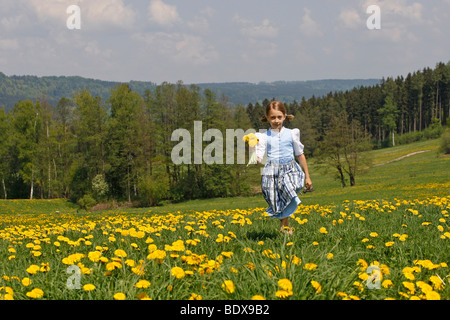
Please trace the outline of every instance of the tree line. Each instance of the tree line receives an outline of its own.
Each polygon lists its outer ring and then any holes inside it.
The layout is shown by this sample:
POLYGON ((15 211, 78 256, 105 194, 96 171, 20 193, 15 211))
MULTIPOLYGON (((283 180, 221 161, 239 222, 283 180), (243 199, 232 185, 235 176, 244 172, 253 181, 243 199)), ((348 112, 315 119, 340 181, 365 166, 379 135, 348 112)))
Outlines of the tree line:
MULTIPOLYGON (((171 151, 178 142, 172 140, 172 131, 185 127, 193 137, 194 121, 203 121, 203 130, 213 128, 224 132, 229 128, 251 128, 244 107, 233 109, 227 106, 225 96, 218 99, 212 91, 207 89, 202 93, 196 85, 185 86, 181 81, 175 84, 163 83, 152 90, 146 90, 144 96, 130 89, 129 84, 120 84, 113 88, 109 97, 105 102, 99 96, 94 96, 86 89, 80 90, 70 99, 62 97, 54 107, 43 98, 36 101, 27 100, 17 102, 12 110, 6 113, 0 108, 0 166, 1 192, 4 198, 69 198, 88 208, 96 203, 113 199, 145 205, 153 205, 164 199, 179 201, 187 199, 232 196, 248 194, 250 188, 242 177, 243 165, 174 164, 171 159, 171 151)), ((204 147, 209 142, 203 142, 204 147)))
MULTIPOLYGON (((128 84, 119 84, 112 88, 108 100, 95 96, 87 89, 78 90, 71 98, 61 98, 57 104, 51 104, 43 97, 34 102, 30 100, 19 101, 7 114, 0 108, 0 190, 3 198, 70 198, 88 209, 96 203, 114 200, 136 203, 140 205, 154 205, 163 200, 180 201, 188 199, 250 195, 250 186, 246 179, 245 164, 174 164, 171 158, 171 151, 178 142, 170 138, 175 129, 184 128, 194 137, 194 121, 202 121, 204 130, 214 128, 225 134, 225 129, 268 129, 259 121, 269 100, 231 107, 226 95, 218 97, 209 89, 202 90, 196 85, 185 85, 180 81, 175 84, 165 82, 141 94, 131 89, 128 84)), ((287 111, 296 118, 285 126, 300 128, 306 154, 318 158, 326 165, 336 169, 337 176, 345 187, 347 177, 350 185, 355 185, 355 177, 361 165, 360 151, 439 136, 449 116, 450 100, 450 64, 438 63, 434 69, 426 68, 403 77, 383 79, 382 84, 343 91, 331 92, 327 95, 286 103, 287 111)))

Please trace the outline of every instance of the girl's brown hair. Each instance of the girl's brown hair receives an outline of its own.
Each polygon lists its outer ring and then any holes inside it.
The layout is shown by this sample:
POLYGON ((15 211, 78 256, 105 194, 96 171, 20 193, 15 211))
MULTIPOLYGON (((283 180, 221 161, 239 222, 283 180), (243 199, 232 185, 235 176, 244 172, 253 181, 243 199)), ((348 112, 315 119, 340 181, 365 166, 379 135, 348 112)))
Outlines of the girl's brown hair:
POLYGON ((284 105, 279 101, 271 101, 266 107, 265 115, 259 120, 262 122, 268 122, 268 118, 267 118, 270 111, 270 110, 274 110, 281 111, 286 117, 286 121, 288 121, 288 122, 294 119, 294 115, 286 115, 287 111, 284 105))

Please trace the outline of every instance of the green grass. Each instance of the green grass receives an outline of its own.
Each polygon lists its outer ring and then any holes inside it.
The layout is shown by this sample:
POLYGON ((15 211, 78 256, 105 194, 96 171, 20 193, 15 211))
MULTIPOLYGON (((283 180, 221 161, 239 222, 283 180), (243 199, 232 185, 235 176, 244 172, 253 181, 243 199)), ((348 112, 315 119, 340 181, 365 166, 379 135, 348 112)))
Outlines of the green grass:
MULTIPOLYGON (((65 200, 0 200, 0 298, 6 298, 7 290, 12 291, 14 299, 32 299, 27 295, 36 287, 44 292, 42 299, 111 299, 120 291, 129 299, 136 299, 145 294, 152 299, 188 299, 194 293, 205 299, 250 299, 256 294, 268 299, 278 299, 279 279, 289 279, 294 288, 286 299, 386 299, 433 298, 419 287, 422 282, 432 286, 436 279, 443 279, 444 286, 432 290, 442 299, 450 299, 450 271, 447 265, 450 260, 450 224, 449 211, 450 207, 448 157, 440 156, 435 152, 438 141, 434 140, 394 148, 370 151, 375 163, 384 163, 415 151, 432 150, 380 166, 373 167, 358 176, 356 186, 343 188, 331 176, 322 174, 311 159, 310 168, 315 191, 301 196, 302 204, 289 222, 295 229, 293 236, 279 233, 279 223, 266 217, 263 212, 267 206, 261 194, 245 197, 196 200, 149 208, 128 208, 91 212, 77 212, 77 206, 65 200), (369 275, 366 269, 373 262, 382 272, 382 281, 391 280, 393 285, 370 289, 366 280, 369 275), (73 263, 87 273, 80 276, 80 288, 70 289, 66 282, 74 275, 66 272, 73 263), (170 271, 176 266, 193 273, 181 279, 174 278, 170 271), (232 280, 236 287, 232 294, 221 289, 224 280, 232 280), (167 255, 159 261, 151 257, 151 245, 167 255), (101 250, 104 262, 90 260, 89 253, 101 250), (136 283, 143 278, 151 283, 148 288, 136 288, 136 283), (136 265, 141 264, 145 273, 138 275, 130 264, 131 260, 136 265), (171 246, 180 239, 185 247, 176 252, 171 246), (94 284, 96 289, 90 292, 82 290, 84 284, 94 284), (317 281, 321 286, 321 292, 316 292, 310 281, 317 281), (117 257, 116 249, 125 250, 127 258, 117 257), (78 261, 68 260, 75 253, 82 255, 78 261), (32 264, 43 269, 30 274, 32 264), (415 288, 414 293, 404 286, 408 282, 415 288), (201 259, 196 263, 188 263, 193 256, 201 259), (409 268, 416 268, 412 275, 404 273, 409 268), (312 271, 306 267, 312 264, 316 266, 312 271)), ((258 181, 259 167, 250 167, 249 178, 258 181)))
POLYGON ((450 261, 450 251, 441 249, 448 246, 450 240, 448 207, 449 197, 415 201, 400 200, 393 202, 351 201, 335 206, 302 206, 291 220, 291 226, 296 229, 292 236, 280 233, 276 222, 264 217, 260 209, 244 210, 176 211, 169 214, 149 214, 145 212, 131 214, 127 211, 83 214, 3 214, 1 218, 0 239, 1 288, 11 288, 15 299, 26 299, 33 288, 40 288, 44 293, 43 299, 112 299, 117 292, 124 293, 128 299, 137 299, 142 292, 152 299, 187 299, 194 293, 205 299, 249 299, 255 295, 261 295, 267 299, 277 299, 278 283, 279 279, 289 279, 293 285, 291 299, 340 299, 339 293, 351 298, 370 299, 425 297, 418 288, 415 294, 404 289, 403 282, 407 280, 403 274, 405 267, 420 267, 420 272, 414 273, 415 281, 430 283, 431 276, 439 276, 447 285, 441 289, 435 289, 442 299, 450 299, 449 271, 446 262, 450 261), (367 272, 357 264, 363 260, 368 264, 377 263, 383 271, 383 280, 391 280, 394 286, 372 290, 366 286, 367 272), (74 275, 67 272, 70 265, 76 265, 87 273, 80 276, 80 288, 68 288, 67 282, 74 275), (171 269, 176 266, 193 273, 181 279, 171 277, 171 269), (150 244, 167 254, 160 261, 150 258, 150 244), (221 285, 226 280, 232 280, 236 287, 236 292, 226 294, 221 285), (92 261, 88 253, 100 251, 106 262, 92 261), (145 273, 141 275, 135 273, 130 261, 137 265, 141 263, 145 273), (143 290, 135 286, 138 281, 144 279, 152 284, 143 290), (203 261, 190 265, 185 258, 197 255, 203 261), (29 267, 33 265, 39 268, 48 264, 49 269, 31 273, 29 267), (321 293, 316 293, 311 284, 312 279, 322 286, 321 293), (180 251, 173 251, 171 246, 181 240, 184 246, 180 251), (82 289, 85 284, 95 284, 95 291, 87 292, 82 289), (124 250, 128 257, 118 258, 116 249, 124 250), (82 254, 78 261, 65 261, 75 254, 82 254), (31 279, 31 285, 24 285, 26 278, 31 279), (397 237, 407 234, 403 242, 397 237), (315 266, 311 271, 306 267, 311 264, 315 266), (196 240, 196 245, 190 244, 188 240, 196 240), (426 262, 422 267, 419 260, 426 262), (398 293, 403 291, 407 297, 398 293))
MULTIPOLYGON (((374 166, 358 174, 356 178, 356 185, 352 187, 348 186, 344 188, 340 187, 340 182, 333 177, 334 173, 331 169, 326 175, 311 158, 308 163, 310 173, 315 192, 302 194, 301 199, 305 205, 314 204, 325 205, 335 203, 341 203, 345 200, 361 200, 378 199, 394 200, 396 197, 406 199, 425 198, 431 196, 446 196, 450 187, 450 157, 439 155, 437 151, 439 147, 440 139, 408 144, 390 148, 375 150, 368 152, 373 161, 374 166), (379 166, 375 166, 415 152, 425 150, 432 150, 427 152, 418 154, 396 161, 379 166)), ((250 197, 221 198, 201 200, 194 200, 176 204, 169 204, 153 209, 156 213, 165 210, 170 211, 186 209, 208 210, 218 208, 225 209, 261 207, 267 207, 267 204, 260 193, 250 197)), ((260 171, 262 165, 249 166, 247 175, 248 181, 255 190, 261 190, 260 185, 261 180, 260 171)))

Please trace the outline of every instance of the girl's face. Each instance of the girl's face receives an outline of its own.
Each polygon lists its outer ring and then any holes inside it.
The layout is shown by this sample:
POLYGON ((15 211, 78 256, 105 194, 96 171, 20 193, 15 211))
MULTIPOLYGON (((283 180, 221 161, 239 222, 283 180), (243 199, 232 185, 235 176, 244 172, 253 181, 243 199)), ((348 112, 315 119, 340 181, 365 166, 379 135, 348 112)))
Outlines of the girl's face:
POLYGON ((267 117, 272 129, 281 129, 281 128, 286 117, 283 112, 277 110, 271 109, 268 114, 267 117))

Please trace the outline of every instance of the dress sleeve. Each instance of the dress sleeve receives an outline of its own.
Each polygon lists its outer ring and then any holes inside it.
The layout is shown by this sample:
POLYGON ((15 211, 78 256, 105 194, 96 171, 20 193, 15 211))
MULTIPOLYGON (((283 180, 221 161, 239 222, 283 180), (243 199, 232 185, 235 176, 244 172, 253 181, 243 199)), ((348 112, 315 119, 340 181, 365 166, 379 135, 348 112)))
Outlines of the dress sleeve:
POLYGON ((292 130, 293 140, 294 152, 295 156, 299 156, 303 154, 304 152, 304 146, 300 141, 300 130, 297 128, 293 129, 292 130))
POLYGON ((255 147, 256 156, 259 158, 259 161, 262 161, 266 151, 266 146, 267 138, 266 134, 258 132, 255 133, 256 136, 259 140, 258 144, 255 147))

